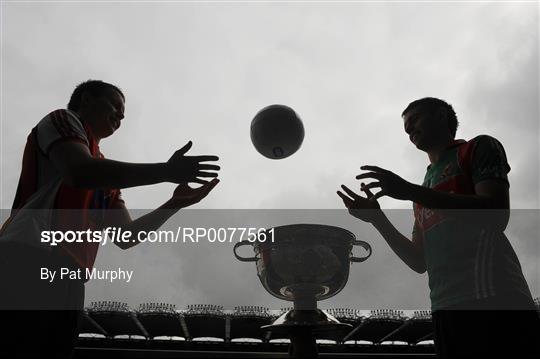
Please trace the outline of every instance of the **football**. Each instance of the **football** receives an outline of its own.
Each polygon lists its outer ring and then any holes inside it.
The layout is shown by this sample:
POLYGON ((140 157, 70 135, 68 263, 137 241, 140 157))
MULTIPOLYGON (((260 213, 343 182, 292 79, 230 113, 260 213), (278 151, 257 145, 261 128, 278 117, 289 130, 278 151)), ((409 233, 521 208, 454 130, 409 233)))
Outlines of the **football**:
POLYGON ((291 156, 300 148, 304 138, 304 127, 300 118, 292 108, 284 105, 275 104, 266 107, 262 109, 256 114, 251 123, 250 134, 252 143, 258 152, 264 156, 271 159, 282 159, 291 156))

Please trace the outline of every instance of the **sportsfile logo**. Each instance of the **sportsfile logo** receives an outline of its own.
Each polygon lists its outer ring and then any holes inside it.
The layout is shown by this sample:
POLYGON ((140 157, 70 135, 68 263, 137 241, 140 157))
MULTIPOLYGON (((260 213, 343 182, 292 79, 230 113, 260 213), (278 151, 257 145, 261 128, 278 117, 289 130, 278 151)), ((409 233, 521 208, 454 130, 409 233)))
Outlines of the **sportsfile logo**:
POLYGON ((61 243, 99 243, 102 245, 109 243, 135 243, 139 242, 158 243, 197 243, 203 241, 207 241, 211 243, 231 243, 240 241, 259 242, 274 241, 274 229, 266 230, 265 228, 245 227, 211 228, 193 227, 178 227, 176 231, 169 230, 149 231, 139 231, 135 235, 130 231, 115 227, 108 227, 99 231, 93 231, 89 229, 84 231, 41 231, 41 242, 56 246, 61 243))

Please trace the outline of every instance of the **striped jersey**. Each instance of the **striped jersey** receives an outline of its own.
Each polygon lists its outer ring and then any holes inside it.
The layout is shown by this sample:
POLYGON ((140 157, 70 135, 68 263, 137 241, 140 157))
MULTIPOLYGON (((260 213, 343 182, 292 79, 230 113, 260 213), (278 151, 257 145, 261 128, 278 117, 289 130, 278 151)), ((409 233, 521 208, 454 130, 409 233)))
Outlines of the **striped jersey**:
MULTIPOLYGON (((485 225, 480 226, 473 217, 481 211, 465 210, 461 211, 465 216, 460 219, 440 211, 432 210, 414 203, 415 224, 413 231, 423 239, 424 255, 429 278, 430 296, 433 311, 475 300, 501 295, 531 295, 518 259, 506 235, 485 225)), ((504 149, 500 142, 494 138, 486 135, 481 135, 469 141, 455 140, 441 155, 438 161, 428 166, 422 185, 439 191, 468 195, 475 193, 475 185, 483 180, 496 179, 508 182, 507 174, 510 170, 504 149)))
MULTIPOLYGON (((73 187, 63 183, 59 173, 49 159, 49 152, 54 145, 66 141, 72 141, 81 143, 88 147, 89 151, 94 158, 105 158, 99 149, 98 143, 89 126, 80 119, 76 112, 65 109, 59 109, 48 114, 34 127, 28 136, 24 151, 22 168, 16 193, 10 217, 4 225, 2 231, 17 222, 25 223, 19 219, 15 220, 16 216, 37 216, 33 210, 23 211, 29 207, 34 209, 52 210, 51 230, 77 231, 90 229, 94 230, 99 228, 105 212, 114 201, 122 201, 120 191, 116 189, 90 189, 73 187), (50 201, 39 201, 37 197, 50 197, 50 201), (54 188, 55 193, 47 193, 49 188, 54 188), (39 203, 38 207, 28 205, 31 203, 39 203), (60 182, 58 186, 50 185, 56 181, 60 182)), ((61 242, 59 246, 59 250, 72 257, 81 268, 92 268, 97 254, 99 243, 71 243, 61 242)), ((32 239, 24 238, 14 238, 21 242, 39 241, 39 238, 32 239)))

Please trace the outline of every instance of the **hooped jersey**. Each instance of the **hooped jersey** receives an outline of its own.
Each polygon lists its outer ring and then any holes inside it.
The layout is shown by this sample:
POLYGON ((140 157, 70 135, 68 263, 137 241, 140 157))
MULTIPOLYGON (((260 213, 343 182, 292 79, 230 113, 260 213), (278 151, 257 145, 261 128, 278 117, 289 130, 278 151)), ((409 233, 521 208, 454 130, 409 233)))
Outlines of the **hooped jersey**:
MULTIPOLYGON (((518 294, 530 296, 530 292, 517 257, 504 232, 495 230, 485 225, 476 225, 474 218, 478 211, 466 210, 471 216, 465 221, 442 211, 433 210, 414 203, 415 223, 413 232, 422 237, 426 265, 429 278, 430 296, 433 310, 442 309, 477 299, 481 299, 503 294, 507 295, 518 294)), ((498 140, 486 135, 480 135, 469 141, 455 140, 442 154, 437 162, 428 166, 422 186, 440 191, 468 195, 475 194, 475 185, 485 180, 496 179, 508 182, 507 174, 510 170, 504 149, 498 140)))

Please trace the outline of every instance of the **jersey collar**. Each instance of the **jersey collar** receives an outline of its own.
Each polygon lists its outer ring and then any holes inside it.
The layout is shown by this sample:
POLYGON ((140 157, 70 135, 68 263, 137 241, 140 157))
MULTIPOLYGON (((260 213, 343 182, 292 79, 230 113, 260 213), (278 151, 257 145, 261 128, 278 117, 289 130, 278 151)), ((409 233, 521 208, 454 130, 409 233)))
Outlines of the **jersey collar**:
MULTIPOLYGON (((449 150, 462 144, 467 142, 466 140, 462 139, 453 139, 442 152, 440 157, 439 160, 440 161, 441 159, 448 151, 449 150)), ((432 166, 434 164, 430 164, 427 166, 427 170, 429 170, 432 166)))
POLYGON ((465 139, 454 139, 446 148, 445 150, 447 150, 451 148, 455 147, 468 141, 464 140, 465 139))
POLYGON ((99 145, 97 140, 90 126, 84 121, 82 119, 78 113, 74 111, 68 109, 81 123, 86 133, 88 141, 89 141, 89 147, 92 154, 94 154, 94 152, 99 151, 99 145))

